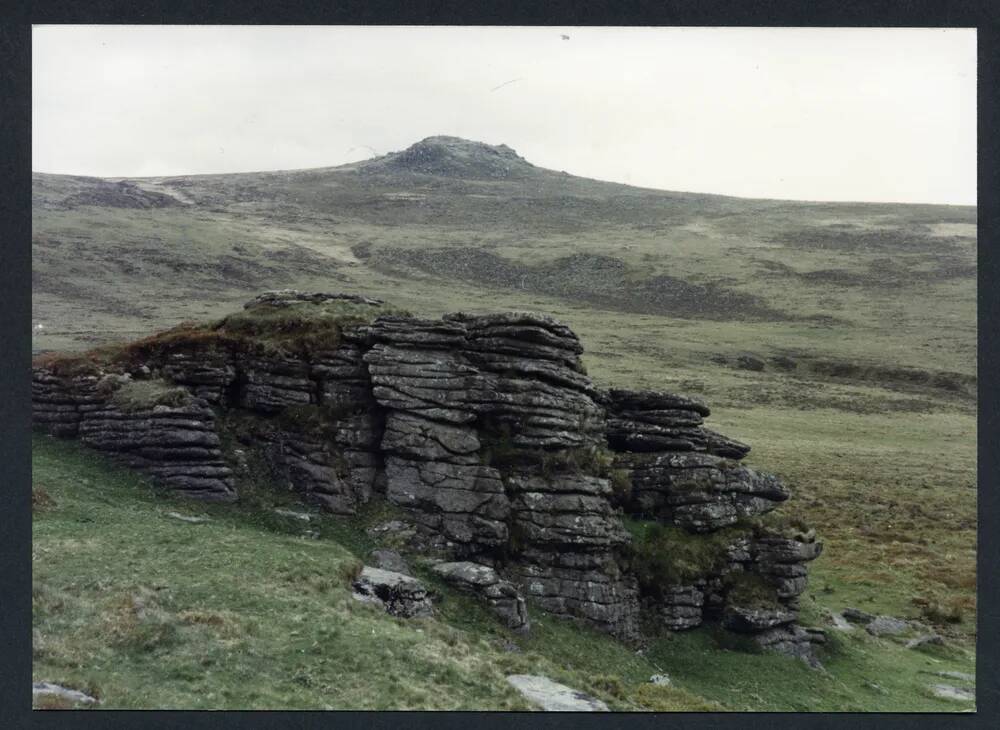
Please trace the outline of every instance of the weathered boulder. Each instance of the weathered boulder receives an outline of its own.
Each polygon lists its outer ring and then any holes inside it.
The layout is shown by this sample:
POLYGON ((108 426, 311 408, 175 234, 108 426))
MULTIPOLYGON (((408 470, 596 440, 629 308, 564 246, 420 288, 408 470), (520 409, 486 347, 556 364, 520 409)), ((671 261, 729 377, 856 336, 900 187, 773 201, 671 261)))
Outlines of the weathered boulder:
POLYGON ((384 548, 377 548, 372 551, 369 557, 374 567, 384 570, 400 573, 406 575, 410 573, 410 568, 408 564, 401 554, 397 551, 384 548))
POLYGON ((481 595, 495 614, 510 628, 526 632, 530 627, 525 599, 521 596, 513 584, 505 580, 491 567, 466 561, 438 563, 432 569, 449 583, 461 589, 481 595))
POLYGON ((741 633, 754 633, 791 623, 797 618, 797 614, 780 605, 768 606, 746 607, 735 605, 729 605, 724 610, 722 623, 725 628, 741 633))
POLYGON ((767 629, 753 636, 752 640, 763 650, 800 659, 814 668, 819 668, 820 664, 815 653, 815 646, 825 640, 821 635, 793 624, 786 624, 767 629))
POLYGON ((42 698, 51 697, 71 703, 75 704, 88 705, 98 704, 100 702, 96 698, 81 691, 59 685, 49 682, 35 682, 32 686, 32 692, 33 700, 37 700, 42 698))
POLYGON ((433 606, 427 589, 415 578, 399 573, 369 566, 365 566, 352 584, 356 595, 362 599, 376 602, 383 606, 386 612, 392 615, 404 618, 415 618, 431 616, 433 612, 433 606))
POLYGON ((873 636, 893 636, 905 633, 911 629, 911 624, 904 620, 889 616, 881 615, 876 617, 866 625, 866 631, 873 636))
POLYGON ((525 697, 545 711, 588 712, 598 711, 602 712, 609 711, 607 705, 602 701, 566 686, 555 682, 544 676, 532 675, 509 675, 506 680, 525 697))

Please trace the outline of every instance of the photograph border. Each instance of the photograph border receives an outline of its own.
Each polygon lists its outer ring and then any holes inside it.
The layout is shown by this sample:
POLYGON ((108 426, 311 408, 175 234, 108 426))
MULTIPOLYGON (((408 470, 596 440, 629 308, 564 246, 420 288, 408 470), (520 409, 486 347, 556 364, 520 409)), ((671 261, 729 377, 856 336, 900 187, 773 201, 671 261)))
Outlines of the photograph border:
POLYGON ((1000 129, 997 105, 1000 11, 996 2, 833 2, 708 0, 691 2, 513 3, 508 2, 428 3, 345 2, 329 7, 316 3, 276 3, 216 2, 209 6, 184 0, 170 3, 130 2, 42 2, 7 12, 0 30, 0 141, 0 168, 5 184, 0 200, 0 243, 3 253, 0 282, 3 299, 0 335, 2 417, 0 421, 0 463, 5 466, 7 512, 0 528, 0 570, 4 583, 0 601, 0 654, 6 658, 0 677, 0 714, 11 727, 213 727, 319 727, 342 726, 447 728, 519 726, 585 729, 591 727, 682 728, 809 727, 988 727, 1000 713, 1000 667, 997 660, 999 602, 996 577, 1000 567, 1000 537, 997 533, 1000 456, 997 339, 1000 305, 996 283, 1000 262, 992 250, 1000 225, 1000 159, 995 131, 1000 129), (28 690, 31 668, 31 551, 30 464, 31 173, 31 23, 403 25, 571 25, 913 27, 977 27, 979 56, 978 285, 979 355, 978 484, 978 570, 977 713, 960 714, 860 713, 565 714, 470 712, 249 711, 235 712, 161 711, 113 711, 32 712, 28 690))

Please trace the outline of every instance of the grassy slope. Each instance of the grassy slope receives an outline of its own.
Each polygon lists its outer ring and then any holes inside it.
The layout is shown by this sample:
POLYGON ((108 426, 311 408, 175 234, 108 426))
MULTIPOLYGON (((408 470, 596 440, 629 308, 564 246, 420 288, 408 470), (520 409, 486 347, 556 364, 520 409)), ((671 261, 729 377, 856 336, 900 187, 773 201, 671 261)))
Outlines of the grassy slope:
MULTIPOLYGON (((515 636, 495 622, 477 603, 434 583, 441 596, 437 618, 404 621, 351 599, 348 578, 371 545, 361 527, 387 515, 367 514, 357 520, 318 515, 307 527, 318 530, 318 539, 304 536, 305 523, 276 515, 271 508, 288 500, 257 491, 240 507, 195 504, 159 494, 134 475, 69 442, 38 435, 33 443, 35 506, 33 545, 34 678, 84 689, 100 697, 104 708, 293 709, 530 709, 503 679, 508 673, 541 673, 599 696, 616 710, 965 711, 969 705, 931 698, 926 689, 936 671, 973 671, 972 655, 957 647, 915 651, 859 633, 842 639, 823 657, 828 673, 812 672, 792 659, 724 650, 710 629, 656 638, 641 655, 606 637, 535 613, 530 636, 515 636), (651 691, 649 675, 669 672, 676 688, 651 691), (208 517, 211 521, 195 525, 168 516, 169 512, 208 517), (517 644, 518 651, 505 651, 503 643, 517 644)), ((821 596, 805 613, 817 620, 827 598, 821 596)))
POLYGON ((658 388, 700 394, 714 407, 709 424, 754 446, 749 463, 787 476, 795 492, 789 507, 817 526, 827 550, 813 566, 810 593, 833 609, 851 606, 915 617, 930 607, 962 620, 939 628, 970 651, 975 634, 976 410, 974 397, 884 373, 897 367, 975 376, 975 209, 935 206, 820 204, 746 200, 648 191, 535 170, 516 182, 359 173, 353 165, 345 169, 180 178, 139 182, 176 193, 192 205, 141 210, 99 206, 66 207, 61 200, 94 184, 84 179, 39 175, 35 179, 33 320, 46 326, 35 336, 35 349, 71 349, 139 336, 185 319, 213 319, 234 310, 261 289, 282 287, 365 292, 426 316, 461 310, 537 309, 568 322, 582 337, 588 371, 599 384, 658 388), (668 311, 635 313, 647 297, 642 288, 655 275, 757 297, 784 317, 748 320, 737 308, 718 307, 705 317, 675 317, 668 311), (603 270, 574 272, 561 281, 554 261, 578 254, 619 260, 625 271, 625 300, 597 301, 579 293, 605 287, 603 270), (495 254, 521 267, 555 267, 543 290, 490 282, 490 271, 457 254, 469 249, 495 254), (379 250, 457 252, 436 258, 435 267, 419 269, 379 250), (814 370, 819 359, 862 367, 850 377, 832 377, 814 370), (749 350, 769 363, 762 373, 735 369, 731 360, 749 350), (797 369, 783 372, 769 358, 791 356, 797 369))

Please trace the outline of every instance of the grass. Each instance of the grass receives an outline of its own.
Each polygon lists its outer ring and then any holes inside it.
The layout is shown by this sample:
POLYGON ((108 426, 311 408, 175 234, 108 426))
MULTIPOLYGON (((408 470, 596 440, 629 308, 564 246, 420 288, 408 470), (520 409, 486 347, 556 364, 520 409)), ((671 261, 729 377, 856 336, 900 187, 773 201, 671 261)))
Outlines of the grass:
POLYGON ((792 659, 724 650, 710 630, 652 637, 642 653, 573 623, 532 612, 532 632, 525 637, 506 630, 475 598, 451 591, 423 565, 417 571, 439 596, 434 619, 400 620, 351 599, 347 583, 375 542, 363 528, 396 516, 390 507, 373 503, 356 519, 317 514, 307 527, 318 531, 319 538, 306 537, 304 523, 275 514, 273 506, 293 501, 288 493, 272 492, 229 506, 195 503, 158 492, 136 475, 73 443, 38 435, 33 443, 34 493, 47 495, 46 508, 35 512, 33 528, 33 678, 81 689, 101 698, 103 708, 234 709, 530 709, 503 679, 509 673, 539 673, 597 696, 614 709, 629 711, 776 710, 871 710, 946 711, 964 708, 923 694, 927 670, 973 671, 973 655, 959 647, 915 651, 858 633, 823 659, 829 673, 812 672, 792 659), (667 672, 674 687, 650 689, 649 676, 667 672), (166 517, 172 511, 210 518, 195 525, 166 517), (864 684, 873 677, 887 690, 876 694, 864 684))
POLYGON ((692 534, 679 527, 667 526, 651 521, 641 521, 625 518, 626 527, 633 536, 630 553, 632 567, 644 591, 655 594, 661 589, 685 584, 725 567, 726 550, 739 538, 749 533, 752 528, 748 525, 734 525, 708 534, 692 534))
POLYGON ((158 405, 164 405, 172 407, 181 407, 190 403, 192 399, 190 392, 185 388, 173 385, 167 381, 155 379, 151 380, 127 381, 115 390, 112 396, 112 402, 123 411, 128 412, 150 409, 158 405))

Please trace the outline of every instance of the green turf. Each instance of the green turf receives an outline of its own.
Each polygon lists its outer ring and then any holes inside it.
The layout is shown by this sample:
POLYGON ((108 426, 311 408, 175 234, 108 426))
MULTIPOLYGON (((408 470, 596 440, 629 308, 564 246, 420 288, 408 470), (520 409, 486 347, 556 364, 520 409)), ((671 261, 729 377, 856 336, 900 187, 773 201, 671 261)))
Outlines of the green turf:
MULTIPOLYGON (((33 677, 91 691, 109 708, 274 709, 529 709, 503 678, 510 673, 540 673, 598 696, 616 710, 834 710, 950 711, 970 709, 965 705, 932 698, 925 692, 935 670, 974 671, 973 655, 960 645, 919 652, 859 633, 821 656, 828 672, 814 672, 796 660, 727 650, 712 629, 654 638, 642 653, 578 625, 532 612, 533 628, 527 637, 507 631, 473 598, 450 591, 422 566, 417 571, 438 593, 436 618, 400 620, 351 599, 347 583, 373 543, 362 528, 393 515, 387 507, 373 507, 355 519, 315 514, 311 524, 276 514, 273 507, 292 503, 290 494, 259 491, 237 506, 194 503, 159 492, 138 477, 71 442, 36 435, 33 450, 33 677), (647 687, 650 675, 669 672, 676 688, 662 691, 647 687), (189 523, 170 516, 169 512, 209 518, 205 523, 189 523), (305 528, 318 530, 318 537, 306 537, 305 528)), ((837 605, 824 593, 806 613, 818 621, 825 605, 837 605)))

